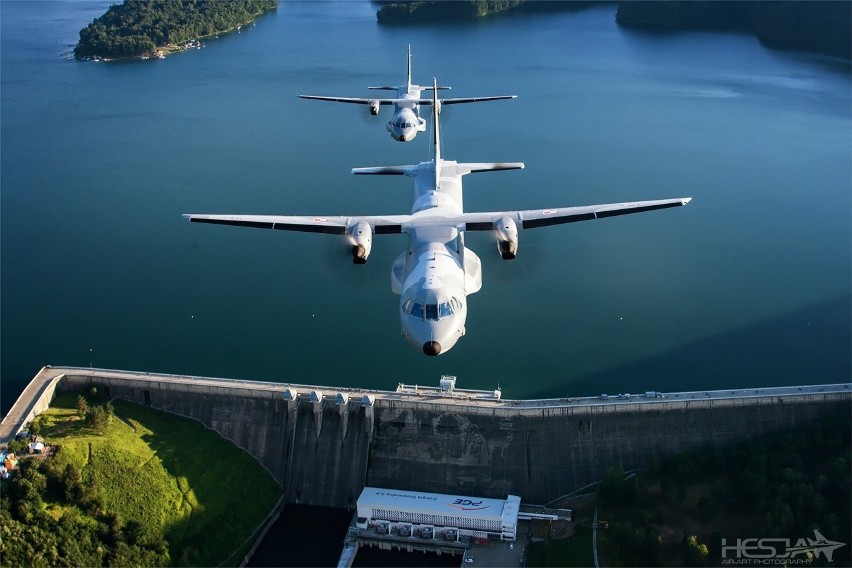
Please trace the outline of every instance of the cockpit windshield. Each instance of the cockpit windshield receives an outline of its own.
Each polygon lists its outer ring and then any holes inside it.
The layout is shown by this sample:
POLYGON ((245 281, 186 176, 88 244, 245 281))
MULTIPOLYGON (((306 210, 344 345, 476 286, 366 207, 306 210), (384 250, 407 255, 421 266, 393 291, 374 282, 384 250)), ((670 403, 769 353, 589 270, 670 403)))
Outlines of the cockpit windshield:
POLYGON ((409 299, 405 301, 402 307, 402 311, 412 317, 421 319, 437 321, 453 315, 456 311, 461 310, 462 306, 461 301, 454 297, 450 301, 437 304, 422 304, 409 299))

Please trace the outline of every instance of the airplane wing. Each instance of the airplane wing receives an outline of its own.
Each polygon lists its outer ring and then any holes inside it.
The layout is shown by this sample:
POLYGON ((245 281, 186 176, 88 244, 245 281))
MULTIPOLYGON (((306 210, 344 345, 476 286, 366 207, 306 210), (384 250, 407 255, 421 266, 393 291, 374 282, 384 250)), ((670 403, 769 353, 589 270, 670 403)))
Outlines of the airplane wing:
MULTIPOLYGON (((498 100, 513 99, 517 98, 517 95, 511 95, 509 96, 493 96, 481 97, 459 98, 449 98, 439 99, 440 105, 447 105, 465 103, 469 103, 489 101, 498 100)), ((420 99, 416 102, 421 105, 432 105, 432 99, 420 99)))
POLYGON ((686 205, 692 197, 672 199, 619 203, 537 210, 476 213, 467 213, 443 219, 444 223, 455 224, 460 230, 475 231, 482 231, 493 230, 495 221, 505 216, 515 220, 519 229, 529 229, 567 223, 598 219, 686 205))
POLYGON ((433 225, 454 226, 460 230, 475 231, 493 230, 495 221, 503 217, 508 217, 516 221, 518 228, 528 229, 643 212, 685 205, 691 201, 692 197, 673 199, 619 203, 537 210, 470 213, 455 215, 432 215, 426 212, 411 215, 310 217, 304 216, 183 214, 184 219, 194 222, 293 231, 344 235, 349 228, 363 221, 371 226, 374 234, 390 234, 401 233, 411 228, 433 225))
POLYGON ((404 100, 401 99, 380 99, 358 98, 336 97, 299 95, 300 98, 307 99, 356 104, 370 104, 374 101, 376 101, 381 105, 392 105, 404 100))
POLYGON ((356 216, 346 217, 342 216, 320 217, 295 216, 253 215, 227 215, 183 214, 184 219, 193 222, 291 231, 320 233, 341 235, 346 234, 347 229, 359 222, 364 221, 370 224, 375 234, 390 234, 402 232, 402 225, 410 219, 411 215, 371 216, 356 216))

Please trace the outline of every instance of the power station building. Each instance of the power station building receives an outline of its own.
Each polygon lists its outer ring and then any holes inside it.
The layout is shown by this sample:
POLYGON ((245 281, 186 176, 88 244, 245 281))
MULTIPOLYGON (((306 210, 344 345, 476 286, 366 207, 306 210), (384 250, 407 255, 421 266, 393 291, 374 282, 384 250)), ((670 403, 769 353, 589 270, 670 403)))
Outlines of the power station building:
POLYGON ((357 502, 357 516, 356 525, 360 530, 371 528, 378 534, 395 534, 399 536, 451 540, 457 540, 461 535, 479 538, 498 535, 501 540, 515 541, 516 537, 520 503, 520 496, 508 495, 506 500, 365 487, 357 502))

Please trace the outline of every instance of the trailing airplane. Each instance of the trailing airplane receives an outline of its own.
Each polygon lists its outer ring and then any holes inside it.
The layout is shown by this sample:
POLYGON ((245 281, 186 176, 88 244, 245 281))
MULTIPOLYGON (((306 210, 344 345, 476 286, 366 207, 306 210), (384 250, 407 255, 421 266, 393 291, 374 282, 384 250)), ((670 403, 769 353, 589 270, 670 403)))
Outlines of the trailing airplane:
MULTIPOLYGON (((411 50, 409 44, 408 53, 407 81, 405 85, 396 86, 385 86, 367 87, 373 90, 388 90, 396 92, 396 98, 355 98, 300 95, 300 98, 346 103, 369 105, 371 115, 378 115, 381 106, 394 105, 394 113, 390 121, 386 125, 386 129, 394 140, 405 142, 413 140, 419 132, 426 131, 426 121, 420 115, 420 105, 433 105, 433 99, 421 99, 421 92, 425 90, 440 89, 445 90, 451 87, 439 86, 429 87, 412 84, 411 77, 411 50)), ((464 103, 469 103, 516 98, 516 95, 465 98, 452 98, 440 99, 436 103, 440 115, 441 106, 464 103)))
MULTIPOLYGON (((396 258, 391 271, 391 286, 394 293, 400 295, 399 314, 404 338, 415 348, 430 356, 448 352, 465 332, 467 297, 482 289, 481 260, 464 243, 464 231, 493 231, 496 236, 498 253, 506 260, 514 259, 518 250, 518 236, 520 230, 617 216, 686 205, 692 198, 682 198, 536 210, 469 213, 463 212, 462 177, 467 174, 503 170, 523 169, 525 164, 517 162, 462 163, 442 158, 437 104, 433 104, 434 159, 414 165, 356 168, 351 173, 358 175, 403 175, 414 178, 414 202, 409 215, 359 216, 336 216, 212 215, 184 214, 184 218, 192 222, 345 235, 349 237, 354 264, 365 264, 370 254, 373 235, 406 233, 409 238, 408 249, 396 258)), ((433 103, 437 103, 437 82, 433 81, 433 103)))

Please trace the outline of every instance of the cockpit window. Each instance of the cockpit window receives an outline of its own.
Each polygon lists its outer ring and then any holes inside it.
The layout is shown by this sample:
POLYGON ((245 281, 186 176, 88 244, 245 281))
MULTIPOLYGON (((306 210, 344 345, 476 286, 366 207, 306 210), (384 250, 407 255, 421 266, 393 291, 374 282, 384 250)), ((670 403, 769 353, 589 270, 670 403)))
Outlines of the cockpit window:
POLYGON ((402 307, 403 312, 408 314, 413 317, 436 321, 454 314, 456 309, 461 309, 461 303, 453 297, 452 301, 439 304, 422 304, 406 300, 402 307))
POLYGON ((438 320, 438 306, 435 304, 427 304, 425 307, 425 315, 426 319, 434 320, 438 320))
POLYGON ((453 307, 449 302, 445 302, 438 305, 439 311, 439 318, 448 317, 453 314, 453 307))

